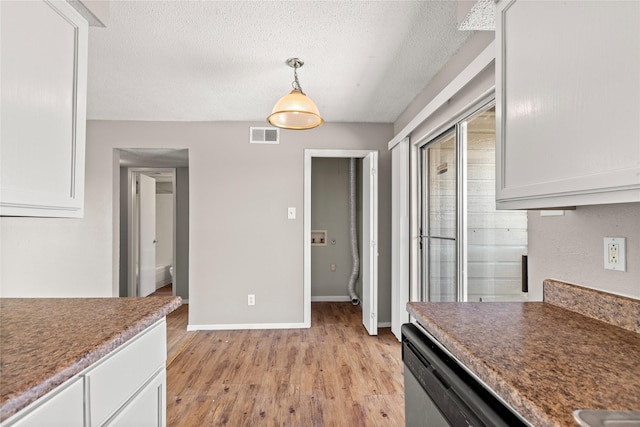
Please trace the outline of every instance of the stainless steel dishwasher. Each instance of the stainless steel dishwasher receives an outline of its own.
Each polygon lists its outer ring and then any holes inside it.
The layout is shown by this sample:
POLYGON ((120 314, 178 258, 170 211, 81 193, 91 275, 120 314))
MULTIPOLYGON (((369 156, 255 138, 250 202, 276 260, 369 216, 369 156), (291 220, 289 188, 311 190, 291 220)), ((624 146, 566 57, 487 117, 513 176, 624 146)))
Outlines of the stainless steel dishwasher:
POLYGON ((470 426, 479 427, 484 426, 507 427, 530 426, 524 420, 498 399, 434 342, 413 324, 404 324, 402 328, 402 355, 405 366, 404 370, 405 388, 405 426, 410 427, 449 427, 470 426))

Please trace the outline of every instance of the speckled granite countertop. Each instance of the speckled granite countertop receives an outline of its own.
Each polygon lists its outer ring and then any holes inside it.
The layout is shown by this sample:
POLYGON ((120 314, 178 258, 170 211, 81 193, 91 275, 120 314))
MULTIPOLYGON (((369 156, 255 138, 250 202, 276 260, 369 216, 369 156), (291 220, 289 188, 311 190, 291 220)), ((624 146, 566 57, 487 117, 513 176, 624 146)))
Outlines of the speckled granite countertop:
POLYGON ((571 413, 578 409, 640 410, 640 334, 636 328, 640 325, 640 301, 576 287, 555 281, 545 281, 545 302, 408 303, 408 310, 424 328, 511 406, 534 426, 578 426, 571 413), (622 325, 615 325, 599 320, 602 307, 608 301, 620 309, 618 319, 622 325))
POLYGON ((153 324, 181 305, 180 297, 149 297, 145 298, 74 298, 0 299, 0 421, 4 420, 123 344, 145 329, 153 324))

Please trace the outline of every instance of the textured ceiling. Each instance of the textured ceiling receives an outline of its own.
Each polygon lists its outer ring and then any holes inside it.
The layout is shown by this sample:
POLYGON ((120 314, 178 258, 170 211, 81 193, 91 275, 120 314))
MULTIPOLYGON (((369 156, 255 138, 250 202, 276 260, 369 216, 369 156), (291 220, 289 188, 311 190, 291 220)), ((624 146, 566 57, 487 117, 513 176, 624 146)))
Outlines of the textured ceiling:
POLYGON ((112 0, 110 4, 110 16, 106 28, 90 27, 88 103, 89 119, 181 121, 261 121, 266 119, 277 100, 291 90, 293 70, 284 64, 288 57, 299 57, 306 63, 298 72, 302 88, 316 103, 327 122, 394 122, 412 100, 473 33, 456 29, 456 1, 124 1, 112 0))

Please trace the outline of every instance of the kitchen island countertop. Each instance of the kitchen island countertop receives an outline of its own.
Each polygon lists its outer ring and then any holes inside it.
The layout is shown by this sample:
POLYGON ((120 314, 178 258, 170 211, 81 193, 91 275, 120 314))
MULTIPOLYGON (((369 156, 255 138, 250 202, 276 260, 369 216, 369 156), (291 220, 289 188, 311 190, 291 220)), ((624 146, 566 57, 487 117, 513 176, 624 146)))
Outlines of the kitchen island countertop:
MULTIPOLYGON (((408 310, 421 326, 525 419, 535 426, 578 426, 571 413, 579 409, 640 410, 640 332, 617 326, 548 302, 476 302, 454 303, 440 302, 424 303, 408 303, 408 310)), ((620 297, 626 314, 634 317, 640 309, 640 301, 620 297)), ((565 292, 569 288, 560 282, 545 281, 545 285, 565 292)))
POLYGON ((0 422, 9 417, 122 345, 181 305, 180 297, 154 297, 141 298, 0 298, 0 422))

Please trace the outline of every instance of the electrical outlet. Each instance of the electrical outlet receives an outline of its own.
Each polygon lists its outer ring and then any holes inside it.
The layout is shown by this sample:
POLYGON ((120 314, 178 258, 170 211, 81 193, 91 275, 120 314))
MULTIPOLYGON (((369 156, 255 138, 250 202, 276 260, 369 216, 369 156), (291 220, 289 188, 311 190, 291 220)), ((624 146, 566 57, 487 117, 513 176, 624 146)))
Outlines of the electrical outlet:
POLYGON ((607 269, 617 271, 626 271, 626 238, 622 237, 604 237, 604 268, 607 269))
POLYGON ((616 243, 609 243, 608 246, 608 262, 611 264, 617 265, 619 262, 619 245, 616 243))
POLYGON ((249 306, 254 306, 255 304, 255 295, 253 294, 248 294, 248 298, 247 302, 249 306))
POLYGON ((330 271, 335 272, 336 270, 336 264, 332 263, 331 265, 330 263, 330 271))

